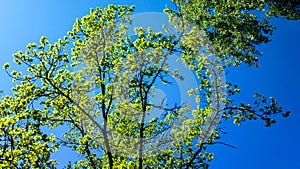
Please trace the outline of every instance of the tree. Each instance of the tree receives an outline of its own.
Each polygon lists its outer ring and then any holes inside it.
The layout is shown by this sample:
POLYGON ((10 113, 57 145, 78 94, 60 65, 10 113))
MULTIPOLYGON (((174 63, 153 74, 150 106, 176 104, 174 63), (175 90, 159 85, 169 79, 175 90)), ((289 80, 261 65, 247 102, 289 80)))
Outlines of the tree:
MULTIPOLYGON (((207 146, 217 144, 229 145, 220 141, 221 129, 218 124, 225 119, 233 119, 235 124, 241 125, 241 121, 262 119, 267 127, 276 122, 273 116, 279 114, 287 118, 290 112, 284 112, 273 97, 269 99, 257 93, 254 94, 255 100, 253 104, 235 103, 232 99, 233 95, 240 92, 237 85, 222 81, 222 73, 225 68, 243 63, 257 66, 255 45, 268 42, 268 35, 272 28, 267 21, 261 22, 257 20, 257 16, 247 11, 268 8, 267 17, 279 14, 289 19, 299 19, 298 2, 289 3, 278 1, 278 3, 259 1, 245 6, 241 3, 206 1, 202 3, 198 1, 176 1, 177 9, 165 9, 170 17, 170 21, 176 32, 172 32, 165 26, 165 33, 135 27, 135 36, 129 36, 127 32, 132 19, 133 7, 111 5, 104 9, 100 8, 92 9, 89 14, 77 20, 68 35, 51 44, 45 37, 41 37, 39 44, 33 43, 29 44, 24 52, 20 51, 13 55, 15 62, 28 68, 26 72, 13 71, 8 73, 16 83, 12 96, 4 96, 0 103, 1 115, 0 128, 1 132, 0 163, 1 168, 55 168, 57 161, 50 156, 62 147, 67 147, 77 152, 82 158, 68 164, 66 168, 208 168, 208 162, 213 159, 213 154, 205 150, 207 146), (172 85, 169 76, 179 80, 185 79, 175 70, 170 70, 167 60, 175 55, 188 68, 195 73, 199 87, 185 91, 195 99, 196 108, 191 108, 189 104, 174 105, 154 104, 150 100, 158 84, 172 85), (146 119, 155 108, 164 112, 159 118, 146 119), (60 127, 68 128, 63 134, 50 134, 51 130, 60 127), (246 26, 225 32, 224 25, 231 27, 237 24, 246 26), (192 5, 189 3, 194 3, 195 9, 191 10, 192 5), (193 118, 187 117, 190 112, 193 118)), ((9 64, 2 66, 8 71, 9 64)))
POLYGON ((270 36, 275 28, 270 22, 271 17, 277 18, 280 16, 286 19, 293 20, 300 20, 300 12, 299 10, 300 4, 298 0, 285 1, 279 0, 258 0, 254 1, 248 0, 236 0, 230 1, 226 0, 222 1, 215 0, 211 1, 191 0, 192 1, 178 0, 174 0, 176 3, 179 10, 173 10, 172 12, 178 15, 183 15, 188 21, 192 22, 206 32, 208 37, 212 41, 215 48, 218 53, 219 57, 234 65, 238 66, 239 64, 244 63, 258 66, 258 57, 263 54, 256 49, 257 45, 270 42, 270 36))

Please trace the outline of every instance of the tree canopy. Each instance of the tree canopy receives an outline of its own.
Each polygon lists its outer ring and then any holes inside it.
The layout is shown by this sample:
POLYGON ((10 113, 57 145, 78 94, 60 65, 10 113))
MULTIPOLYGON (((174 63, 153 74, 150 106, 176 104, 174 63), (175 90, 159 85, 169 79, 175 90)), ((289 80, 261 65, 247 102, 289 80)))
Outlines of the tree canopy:
POLYGON ((135 35, 129 35, 128 30, 134 16, 134 7, 113 5, 103 8, 90 9, 90 13, 75 22, 73 28, 67 35, 53 43, 43 36, 38 43, 27 44, 26 50, 17 52, 13 56, 16 63, 28 69, 26 71, 8 70, 10 66, 7 62, 3 67, 16 84, 11 95, 4 96, 0 102, 0 168, 56 168, 58 163, 51 155, 65 147, 81 155, 79 159, 71 159, 65 168, 208 168, 214 153, 206 151, 207 146, 218 144, 229 145, 221 141, 222 130, 220 126, 223 120, 231 119, 238 125, 247 120, 263 120, 267 128, 276 122, 276 115, 288 116, 290 112, 283 109, 274 98, 254 93, 254 103, 236 103, 232 96, 241 92, 237 85, 223 80, 224 72, 228 67, 237 66, 243 63, 250 65, 258 65, 256 57, 261 55, 257 49, 257 45, 269 42, 274 27, 269 23, 270 18, 281 16, 287 19, 299 20, 299 1, 203 1, 193 0, 191 1, 174 1, 176 9, 166 8, 165 11, 169 16, 170 23, 175 31, 170 31, 170 27, 164 26, 164 32, 153 32, 151 28, 145 29, 138 27, 134 29, 135 35), (158 84, 168 86, 172 85, 170 78, 181 81, 185 78, 176 70, 171 70, 167 61, 174 57, 194 73, 198 86, 184 92, 195 100, 195 107, 188 103, 170 105, 153 103, 149 98, 154 97, 158 84), (163 111, 160 117, 151 117, 154 110, 163 111), (51 133, 58 128, 63 128, 62 133, 51 133))
POLYGON ((238 65, 242 63, 245 63, 249 65, 257 65, 258 57, 263 54, 257 50, 257 45, 270 42, 270 36, 275 28, 270 22, 271 17, 279 18, 280 17, 291 20, 300 20, 300 2, 297 0, 286 1, 280 0, 227 0, 222 1, 218 0, 207 1, 197 0, 191 0, 187 1, 183 0, 174 0, 178 6, 178 10, 177 14, 181 14, 188 20, 198 26, 205 31, 212 42, 219 56, 231 64, 238 65))

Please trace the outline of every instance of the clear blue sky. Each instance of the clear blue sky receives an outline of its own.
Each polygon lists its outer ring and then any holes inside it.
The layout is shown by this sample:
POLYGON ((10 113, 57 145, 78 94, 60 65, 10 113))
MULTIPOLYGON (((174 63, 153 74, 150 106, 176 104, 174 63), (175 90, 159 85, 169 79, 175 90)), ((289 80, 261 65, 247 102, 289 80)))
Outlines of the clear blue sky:
MULTIPOLYGON (((300 169, 300 163, 300 74, 300 23, 280 19, 273 22, 277 27, 277 29, 272 37, 273 41, 267 45, 260 46, 260 48, 264 55, 260 60, 261 67, 259 69, 242 67, 231 71, 226 77, 228 81, 234 82, 240 85, 242 92, 240 99, 246 102, 251 97, 253 92, 257 91, 268 96, 274 96, 286 108, 292 110, 291 116, 286 119, 280 119, 276 125, 270 128, 265 128, 262 122, 249 122, 243 123, 241 127, 237 127, 233 126, 230 120, 226 125, 226 129, 229 133, 223 137, 223 141, 239 147, 235 149, 219 145, 214 147, 215 158, 210 169, 300 169)), ((38 42, 40 36, 45 35, 52 41, 65 35, 68 30, 70 30, 76 18, 83 16, 89 12, 90 7, 105 6, 110 3, 117 4, 136 4, 136 12, 161 12, 167 1, 161 0, 150 0, 146 1, 134 0, 113 1, 103 0, 54 0, 50 1, 32 0, 11 0, 7 1, 1 0, 0 11, 0 64, 12 60, 11 54, 19 50, 24 50, 27 44, 31 42, 38 42)), ((6 75, 3 70, 0 70, 0 88, 8 92, 12 86, 11 80, 6 75)))

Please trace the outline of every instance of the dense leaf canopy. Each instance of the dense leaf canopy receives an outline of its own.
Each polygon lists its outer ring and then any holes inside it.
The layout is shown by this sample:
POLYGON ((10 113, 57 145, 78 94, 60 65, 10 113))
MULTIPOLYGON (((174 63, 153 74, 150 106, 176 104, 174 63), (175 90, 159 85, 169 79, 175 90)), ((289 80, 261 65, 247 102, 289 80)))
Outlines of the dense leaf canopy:
POLYGON ((215 144, 225 144, 220 139, 222 131, 219 125, 223 120, 232 119, 235 124, 240 125, 242 121, 261 119, 267 127, 276 122, 273 116, 280 114, 286 118, 290 113, 284 111, 274 98, 255 93, 253 103, 236 103, 231 97, 241 91, 237 85, 221 80, 224 69, 244 63, 257 66, 257 57, 261 54, 256 50, 257 45, 269 42, 273 27, 268 20, 273 16, 281 16, 287 19, 299 20, 299 1, 206 1, 193 0, 189 1, 175 1, 177 9, 166 8, 165 12, 169 14, 170 22, 176 32, 170 32, 166 26, 164 32, 154 32, 150 29, 134 28, 135 36, 128 36, 128 27, 132 22, 134 7, 110 5, 106 8, 91 9, 89 14, 77 20, 68 35, 53 43, 49 42, 46 37, 41 37, 40 42, 28 44, 25 51, 19 51, 13 55, 16 63, 27 68, 27 71, 10 70, 8 62, 3 67, 16 84, 12 96, 4 96, 0 102, 0 168, 56 168, 58 163, 56 159, 52 159, 52 154, 64 147, 68 148, 78 153, 80 159, 70 159, 70 163, 66 164, 66 168, 208 168, 208 164, 213 158, 213 153, 206 151, 206 147, 215 144), (190 103, 176 105, 153 104, 150 99, 157 89, 157 84, 172 85, 168 76, 180 81, 185 79, 178 71, 169 69, 167 60, 174 57, 196 75, 198 86, 184 92, 194 98, 197 106, 191 107, 190 103), (155 108, 163 112, 162 116, 147 120, 155 108), (65 129, 59 133, 51 132, 61 128, 65 129))

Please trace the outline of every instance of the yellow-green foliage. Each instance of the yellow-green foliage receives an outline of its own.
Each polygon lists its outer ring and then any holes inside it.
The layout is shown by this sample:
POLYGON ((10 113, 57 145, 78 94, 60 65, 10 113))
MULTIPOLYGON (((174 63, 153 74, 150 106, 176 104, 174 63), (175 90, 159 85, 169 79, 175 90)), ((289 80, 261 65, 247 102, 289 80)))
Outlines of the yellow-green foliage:
MULTIPOLYGON (((154 32, 150 29, 135 28, 135 36, 128 36, 127 31, 132 19, 133 7, 110 5, 106 8, 91 9, 89 14, 77 20, 68 35, 53 43, 49 42, 46 37, 41 37, 40 42, 28 44, 25 51, 19 51, 13 55, 16 63, 26 67, 27 71, 19 72, 15 70, 8 72, 9 64, 5 63, 3 67, 16 83, 12 96, 4 96, 0 102, 0 168, 55 168, 57 163, 50 154, 60 150, 59 147, 67 147, 78 153, 81 159, 73 158, 68 168, 208 168, 207 162, 213 160, 213 154, 205 150, 207 146, 215 144, 220 137, 218 125, 221 119, 233 118, 235 123, 239 125, 242 121, 260 119, 264 120, 267 127, 276 121, 270 115, 282 113, 282 109, 273 98, 269 100, 258 94, 253 95, 258 100, 251 104, 233 104, 232 95, 240 92, 236 85, 223 81, 220 75, 229 63, 242 61, 251 64, 255 64, 252 55, 257 53, 251 44, 256 42, 261 43, 268 40, 261 34, 259 25, 247 25, 257 17, 252 14, 247 15, 240 11, 239 4, 227 1, 216 6, 215 1, 196 1, 191 11, 190 4, 186 3, 178 3, 183 13, 166 9, 169 14, 171 24, 175 27, 177 34, 170 33, 166 27, 166 32, 154 32), (196 107, 192 109, 189 103, 179 105, 155 105, 148 100, 156 89, 157 81, 169 86, 168 77, 184 79, 177 70, 170 71, 167 60, 174 55, 194 73, 198 83, 197 87, 183 92, 195 98, 196 107), (218 25, 225 16, 224 12, 232 5, 232 10, 241 12, 238 16, 228 13, 234 20, 225 20, 229 26, 238 25, 235 20, 242 17, 242 24, 255 28, 249 30, 244 27, 243 32, 231 32, 235 39, 224 37, 228 32, 218 25), (164 115, 159 118, 155 117, 147 121, 145 119, 155 107, 163 111, 164 115), (48 134, 53 129, 63 126, 68 129, 62 133, 48 134), (211 26, 220 31, 218 35, 210 34, 211 26), (214 14, 209 13, 207 6, 214 8, 214 14), (199 13, 201 23, 199 28, 197 17, 199 13), (216 54, 220 59, 211 59, 216 54), (212 44, 208 41, 207 36, 212 39, 212 44), (201 44, 205 51, 199 50, 201 44), (248 39, 251 43, 244 46, 248 39), (239 48, 243 49, 235 54, 239 48), (211 14, 215 16, 210 20, 211 14)), ((266 25, 262 25, 267 33, 271 29, 266 25)), ((291 13, 287 17, 294 17, 291 13)), ((288 116, 289 112, 282 115, 288 116)))

